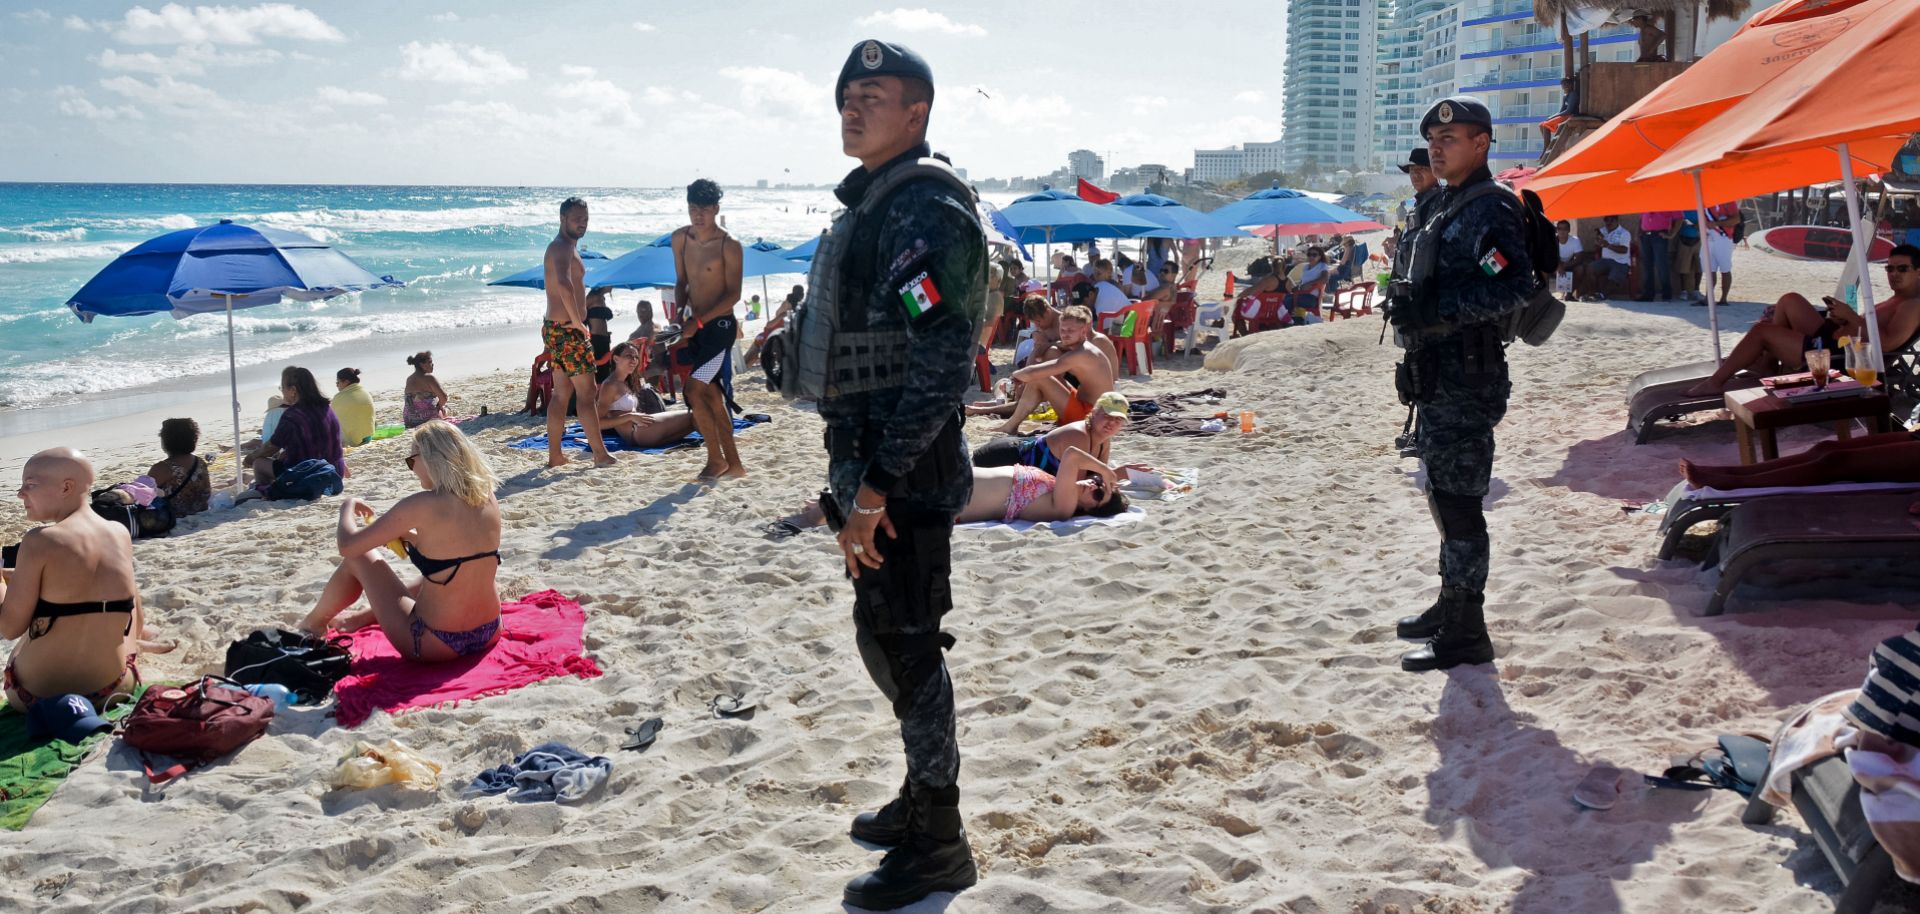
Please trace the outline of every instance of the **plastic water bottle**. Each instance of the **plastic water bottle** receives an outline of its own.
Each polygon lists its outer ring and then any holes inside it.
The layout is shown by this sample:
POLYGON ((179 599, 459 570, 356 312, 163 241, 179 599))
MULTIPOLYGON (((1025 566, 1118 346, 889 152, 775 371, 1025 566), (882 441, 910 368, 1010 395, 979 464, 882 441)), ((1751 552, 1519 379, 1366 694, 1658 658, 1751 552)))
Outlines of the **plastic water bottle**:
POLYGON ((1253 410, 1248 409, 1244 409, 1240 412, 1239 419, 1239 428, 1242 433, 1250 433, 1254 430, 1255 424, 1255 415, 1253 410))
POLYGON ((294 696, 286 686, 275 683, 265 683, 263 684, 251 684, 244 687, 246 691, 255 696, 266 697, 273 701, 276 711, 286 710, 294 704, 294 696))

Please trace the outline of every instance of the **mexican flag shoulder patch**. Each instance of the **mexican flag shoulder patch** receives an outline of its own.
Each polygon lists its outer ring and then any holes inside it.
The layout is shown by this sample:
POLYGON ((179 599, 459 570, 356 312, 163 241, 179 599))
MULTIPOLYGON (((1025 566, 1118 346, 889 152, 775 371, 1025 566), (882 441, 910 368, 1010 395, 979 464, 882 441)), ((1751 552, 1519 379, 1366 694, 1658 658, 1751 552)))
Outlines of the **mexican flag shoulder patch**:
POLYGON ((1479 263, 1480 268, 1489 276, 1496 276, 1508 266, 1508 261, 1497 248, 1490 251, 1479 263))
POLYGON ((940 304, 941 296, 929 274, 924 270, 900 288, 899 292, 910 317, 917 319, 940 304))

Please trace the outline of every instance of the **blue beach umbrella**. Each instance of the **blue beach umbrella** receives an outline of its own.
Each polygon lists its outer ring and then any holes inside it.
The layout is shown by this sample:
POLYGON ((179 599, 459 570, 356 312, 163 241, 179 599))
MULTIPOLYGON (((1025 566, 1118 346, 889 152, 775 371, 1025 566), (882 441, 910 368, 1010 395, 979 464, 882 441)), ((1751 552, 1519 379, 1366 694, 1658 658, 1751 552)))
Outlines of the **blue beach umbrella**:
POLYGON ((1162 226, 1160 230, 1143 233, 1140 237, 1154 238, 1191 239, 1226 237, 1248 237, 1248 233, 1212 214, 1200 212, 1164 196, 1143 193, 1122 197, 1108 205, 1125 208, 1133 214, 1162 226))
MULTIPOLYGON (((584 284, 590 288, 603 286, 619 288, 671 287, 675 284, 676 272, 671 245, 671 233, 647 245, 589 269, 584 284)), ((751 247, 742 246, 742 278, 804 272, 795 262, 751 247)))
POLYGON ((1213 216, 1241 228, 1259 227, 1255 233, 1263 236, 1325 234, 1380 230, 1386 227, 1353 210, 1323 201, 1299 191, 1279 187, 1276 181, 1270 188, 1252 193, 1242 199, 1213 211, 1213 216))
MULTIPOLYGON (((515 273, 504 278, 487 283, 487 285, 538 289, 544 289, 544 263, 515 273)), ((583 249, 578 252, 583 263, 593 261, 607 261, 606 255, 596 251, 583 249)))
MULTIPOLYGON (((1070 243, 1092 241, 1096 239, 1133 237, 1160 229, 1160 225, 1134 215, 1123 209, 1089 202, 1069 193, 1047 188, 1038 193, 1022 197, 1000 210, 1001 215, 1014 230, 1016 239, 1023 244, 1043 243, 1050 247, 1054 242, 1070 243)), ((1049 257, 1049 277, 1053 267, 1049 257)))
MULTIPOLYGON (((239 225, 223 219, 218 224, 175 231, 149 240, 122 254, 87 282, 67 303, 81 321, 91 323, 95 316, 131 316, 167 312, 179 319, 195 314, 223 311, 227 314, 230 384, 237 459, 240 432, 232 311, 273 304, 286 300, 311 301, 378 288, 404 285, 390 276, 377 277, 331 246, 297 233, 239 225)), ((240 481, 240 468, 236 458, 236 486, 240 481)))
MULTIPOLYGON (((744 248, 784 259, 785 250, 777 244, 760 239, 756 239, 755 243, 744 248)), ((763 285, 763 307, 770 307, 770 294, 767 281, 766 274, 761 274, 763 285)))
POLYGON ((821 235, 816 235, 808 240, 791 248, 781 255, 784 259, 801 262, 810 262, 813 257, 821 239, 821 235))

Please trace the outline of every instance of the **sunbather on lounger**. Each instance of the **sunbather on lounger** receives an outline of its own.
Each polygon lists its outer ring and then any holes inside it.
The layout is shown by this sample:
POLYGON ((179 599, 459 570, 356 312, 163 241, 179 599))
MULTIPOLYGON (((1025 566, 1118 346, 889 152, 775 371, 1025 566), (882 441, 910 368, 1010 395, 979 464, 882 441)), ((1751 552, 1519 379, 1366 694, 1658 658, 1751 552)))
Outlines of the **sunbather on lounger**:
POLYGON ((1818 443, 1805 452, 1745 466, 1734 465, 1718 466, 1699 465, 1683 459, 1679 462, 1682 474, 1693 486, 1723 489, 1811 486, 1845 482, 1873 483, 1896 482, 1920 482, 1920 433, 1900 431, 1818 443))
MULTIPOLYGON (((1742 338, 1712 377, 1685 392, 1690 396, 1709 396, 1724 391, 1734 375, 1743 370, 1764 371, 1775 363, 1789 371, 1805 370, 1804 351, 1813 348, 1816 341, 1829 351, 1836 349, 1839 336, 1861 339, 1866 335, 1864 320, 1843 302, 1827 297, 1828 313, 1822 316, 1804 296, 1790 292, 1776 303, 1769 318, 1758 323, 1742 338)), ((1883 352, 1892 354, 1909 346, 1920 331, 1920 248, 1905 243, 1894 248, 1886 263, 1887 279, 1894 295, 1876 306, 1883 352)))

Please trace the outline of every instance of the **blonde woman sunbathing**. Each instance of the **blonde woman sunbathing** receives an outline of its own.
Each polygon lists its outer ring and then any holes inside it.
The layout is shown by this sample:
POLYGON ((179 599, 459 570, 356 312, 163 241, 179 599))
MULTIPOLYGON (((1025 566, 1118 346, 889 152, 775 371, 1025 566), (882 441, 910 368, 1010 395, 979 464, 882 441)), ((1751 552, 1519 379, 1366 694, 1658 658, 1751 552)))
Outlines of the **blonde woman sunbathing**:
POLYGON ((443 420, 429 420, 412 433, 412 451, 404 460, 424 491, 405 497, 377 519, 371 506, 352 496, 342 502, 336 539, 343 561, 326 584, 317 604, 300 625, 304 630, 323 635, 333 622, 336 630, 351 631, 376 622, 399 653, 412 660, 441 662, 484 653, 498 640, 500 603, 494 580, 500 560, 501 516, 494 493, 499 483, 478 452, 458 429, 443 420), (409 586, 376 551, 398 540, 422 578, 409 586), (364 593, 369 608, 335 620, 364 593))

